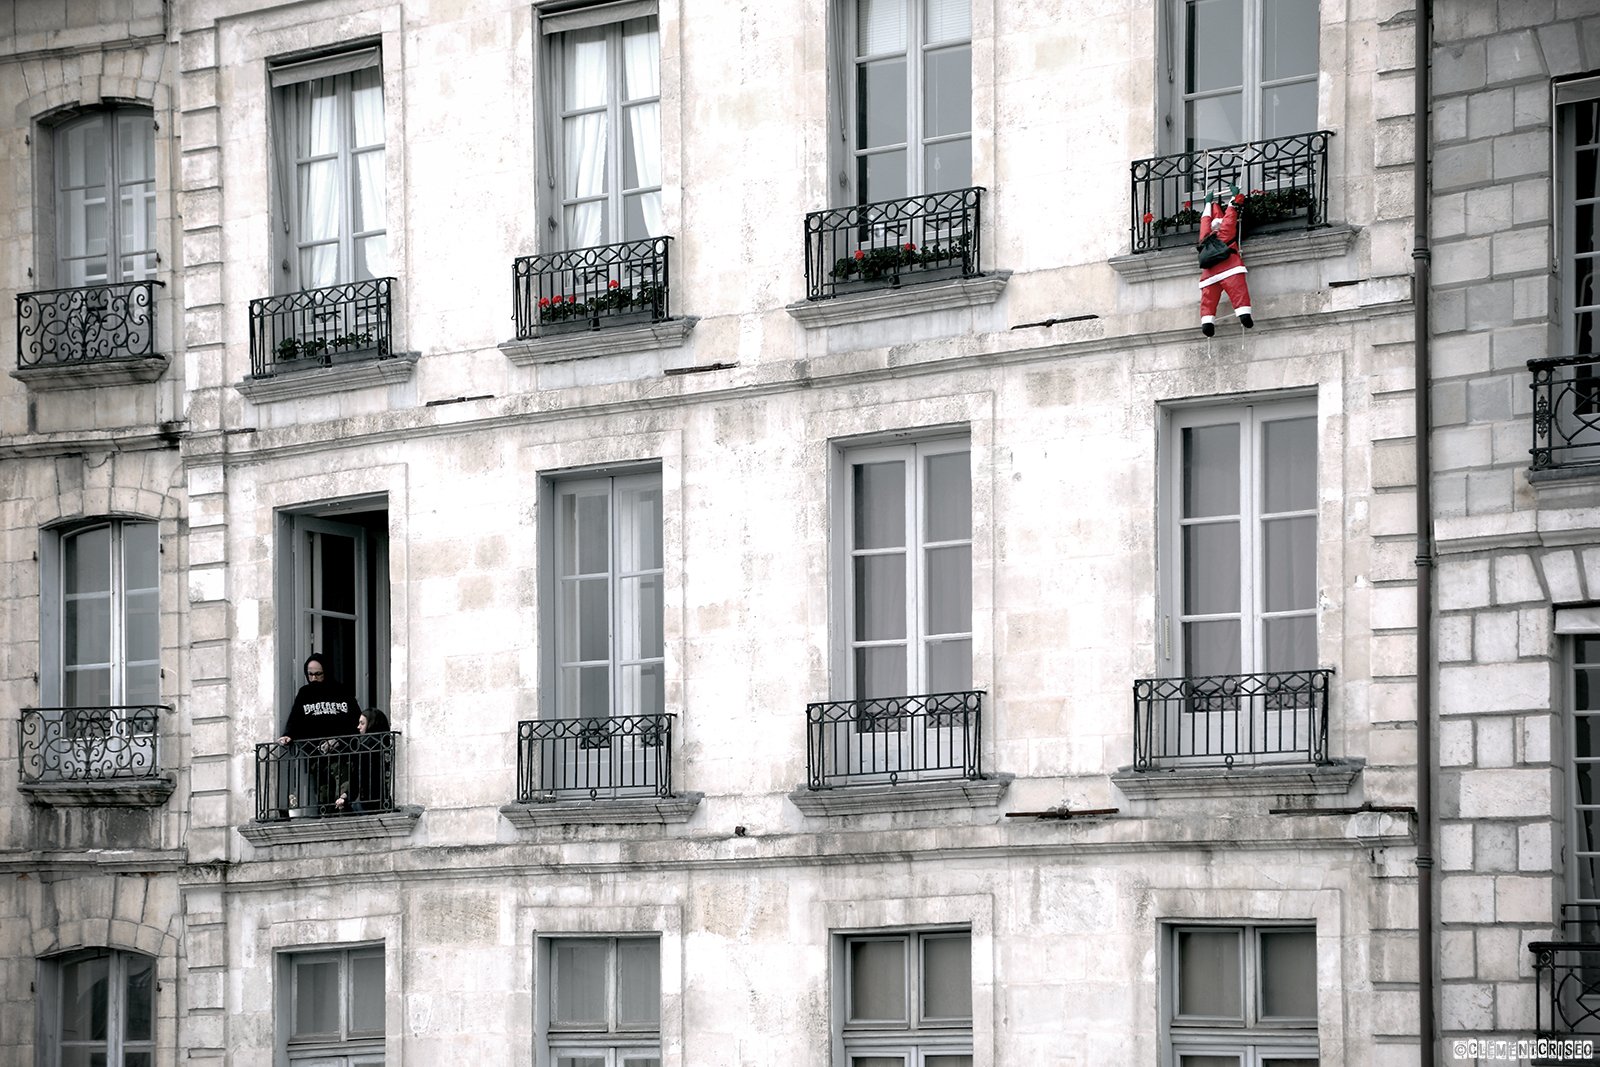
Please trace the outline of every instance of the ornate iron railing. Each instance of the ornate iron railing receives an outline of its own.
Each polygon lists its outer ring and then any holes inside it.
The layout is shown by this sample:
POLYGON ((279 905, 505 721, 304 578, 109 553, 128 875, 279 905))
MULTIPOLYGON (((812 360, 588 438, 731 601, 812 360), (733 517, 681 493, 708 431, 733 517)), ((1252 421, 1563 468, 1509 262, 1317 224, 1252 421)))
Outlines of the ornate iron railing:
POLYGON ((671 237, 654 238, 517 258, 513 265, 514 313, 517 339, 646 322, 658 322, 670 318, 669 252, 671 237))
POLYGON ((805 222, 807 299, 825 299, 860 288, 898 287, 903 284, 982 275, 981 211, 984 188, 974 187, 808 213, 805 222))
POLYGON ((152 779, 159 775, 159 713, 172 710, 164 705, 136 705, 132 706, 23 708, 19 725, 20 778, 24 783, 81 782, 152 779))
POLYGON ((17 356, 19 369, 104 362, 153 356, 155 288, 165 283, 149 280, 132 282, 21 293, 17 295, 17 356))
POLYGON ((392 811, 395 807, 395 786, 399 731, 390 731, 291 741, 286 744, 274 741, 255 745, 256 821, 271 821, 295 817, 331 817, 392 811))
POLYGON ((672 796, 673 714, 549 719, 518 722, 517 801, 527 803, 558 800, 672 796))
MULTIPOLYGON (((1559 1041, 1575 1037, 1600 1038, 1600 905, 1566 905, 1563 909, 1559 940, 1530 942, 1527 947, 1534 957, 1536 1032, 1537 1039, 1559 1041)), ((1568 1061, 1581 1059, 1576 1055, 1567 1055, 1568 1061)), ((1552 1052, 1551 1056, 1560 1058, 1561 1052, 1552 1052)))
POLYGON ((1134 769, 1175 764, 1190 766, 1291 762, 1323 763, 1328 761, 1328 712, 1331 669, 1309 670, 1186 678, 1137 679, 1134 683, 1134 769))
POLYGON ((270 376, 282 370, 388 358, 392 355, 392 278, 378 278, 252 300, 249 305, 252 372, 255 378, 270 376))
POLYGON ((1246 236, 1265 227, 1318 226, 1327 224, 1328 206, 1327 157, 1331 131, 1316 132, 1136 160, 1131 163, 1131 250, 1136 253, 1194 243, 1207 193, 1237 186, 1246 199, 1239 212, 1246 236))
POLYGON ((808 745, 808 788, 816 790, 852 785, 887 784, 915 781, 984 778, 981 764, 983 691, 964 691, 948 693, 813 703, 806 706, 808 745))
POLYGON ((1587 354, 1529 360, 1527 366, 1532 373, 1533 409, 1533 435, 1531 468, 1535 471, 1600 464, 1600 355, 1587 354))

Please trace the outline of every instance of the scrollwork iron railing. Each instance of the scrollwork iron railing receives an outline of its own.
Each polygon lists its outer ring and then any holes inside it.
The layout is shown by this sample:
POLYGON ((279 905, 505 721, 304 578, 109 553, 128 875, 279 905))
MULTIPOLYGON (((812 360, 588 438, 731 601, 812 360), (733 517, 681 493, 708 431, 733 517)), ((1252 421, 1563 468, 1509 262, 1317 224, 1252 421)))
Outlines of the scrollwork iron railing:
POLYGON ((21 781, 27 784, 137 780, 159 777, 159 714, 172 709, 164 705, 136 705, 132 706, 23 708, 19 725, 19 746, 21 781))
POLYGON ((857 288, 897 287, 903 284, 982 275, 981 211, 984 188, 968 188, 807 213, 805 223, 807 299, 826 299, 857 288))
POLYGON ((1529 942, 1527 947, 1534 957, 1536 1037, 1543 1040, 1559 1041, 1576 1037, 1600 1038, 1600 905, 1587 904, 1563 906, 1559 940, 1529 942))
POLYGON ((1134 769, 1141 770, 1167 765, 1206 766, 1285 762, 1327 763, 1328 759, 1328 707, 1332 671, 1327 669, 1183 678, 1142 679, 1134 681, 1134 769))
POLYGON ((814 791, 842 786, 918 781, 983 778, 981 758, 983 691, 961 691, 947 693, 812 703, 806 706, 808 745, 808 787, 814 791))
POLYGON ((257 378, 268 377, 281 370, 389 358, 392 354, 392 278, 378 278, 252 300, 249 306, 252 373, 257 378))
POLYGON ((566 799, 601 799, 672 796, 673 714, 652 714, 646 715, 548 719, 518 722, 517 799, 521 804, 566 799))
POLYGON ((517 258, 513 265, 513 297, 517 339, 527 340, 537 336, 670 319, 669 253, 671 237, 654 238, 517 258))
POLYGON ((298 817, 331 817, 388 812, 395 809, 395 786, 399 731, 387 731, 322 738, 257 744, 255 751, 256 787, 256 821, 270 821, 298 817))
POLYGON ((155 331, 154 326, 155 287, 165 284, 154 280, 139 281, 21 293, 16 296, 18 369, 87 364, 154 356, 155 331))
POLYGON ((1529 360, 1527 365, 1532 374, 1531 388, 1533 392, 1531 469, 1537 471, 1600 464, 1600 355, 1570 355, 1529 360))
POLYGON ((1194 243, 1206 195, 1236 185, 1246 199, 1239 212, 1246 236, 1268 226, 1286 228, 1297 224, 1309 228, 1327 224, 1328 206, 1327 157, 1331 131, 1314 132, 1137 160, 1131 163, 1131 250, 1136 253, 1194 243))

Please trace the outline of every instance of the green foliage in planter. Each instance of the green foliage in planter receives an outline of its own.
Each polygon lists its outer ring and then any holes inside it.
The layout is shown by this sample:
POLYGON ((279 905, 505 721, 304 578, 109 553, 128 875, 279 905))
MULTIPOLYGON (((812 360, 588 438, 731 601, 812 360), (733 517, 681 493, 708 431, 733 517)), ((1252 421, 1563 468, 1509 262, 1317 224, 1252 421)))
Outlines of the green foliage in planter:
POLYGON ((892 277, 896 272, 924 268, 960 265, 966 263, 971 243, 970 235, 962 235, 948 246, 934 245, 919 248, 911 242, 900 245, 859 249, 851 256, 838 258, 829 273, 830 279, 847 280, 858 276, 861 280, 870 282, 892 277))
POLYGON ((352 332, 328 337, 317 337, 302 339, 291 337, 281 340, 275 350, 278 360, 283 361, 326 356, 329 352, 355 350, 371 347, 374 342, 373 335, 368 332, 352 332))
MULTIPOLYGON (((1291 186, 1267 191, 1254 190, 1246 194, 1239 206, 1240 219, 1247 232, 1265 225, 1290 219, 1303 215, 1311 223, 1317 222, 1310 186, 1291 186)), ((1199 227, 1201 212, 1190 203, 1186 204, 1185 208, 1171 215, 1159 218, 1147 218, 1147 224, 1152 232, 1158 235, 1172 231, 1176 232, 1199 227)))
POLYGON ((558 295, 554 297, 541 297, 538 302, 539 322, 545 324, 590 319, 612 313, 653 310, 661 308, 666 289, 657 283, 644 283, 636 289, 613 282, 606 291, 596 296, 581 300, 575 295, 558 295))

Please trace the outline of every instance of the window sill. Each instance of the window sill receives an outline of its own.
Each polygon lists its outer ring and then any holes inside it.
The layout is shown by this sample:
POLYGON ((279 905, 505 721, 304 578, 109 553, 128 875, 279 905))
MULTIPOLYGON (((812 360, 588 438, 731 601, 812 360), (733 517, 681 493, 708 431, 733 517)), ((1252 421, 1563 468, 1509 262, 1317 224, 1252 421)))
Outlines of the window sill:
POLYGON ((20 368, 11 372, 11 376, 35 391, 53 391, 92 388, 103 386, 141 384, 155 381, 164 373, 170 362, 167 356, 157 355, 79 363, 20 368))
POLYGON ((640 325, 605 327, 594 330, 566 333, 557 333, 525 340, 506 341, 498 346, 513 364, 522 367, 588 359, 627 355, 648 351, 681 347, 698 320, 691 315, 640 325))
MULTIPOLYGON (((1246 262, 1251 268, 1343 256, 1350 251, 1360 230, 1355 227, 1340 224, 1313 229, 1267 234, 1247 239, 1244 248, 1246 262)), ((1199 270, 1193 249, 1188 245, 1164 250, 1115 256, 1109 260, 1112 267, 1128 281, 1139 282, 1181 277, 1198 277, 1199 270)))
POLYGON ((998 300, 1011 275, 1011 271, 992 271, 980 276, 916 284, 910 284, 818 300, 805 300, 787 305, 786 311, 807 329, 855 324, 869 321, 972 307, 990 306, 998 300))
POLYGON ((156 807, 164 805, 174 788, 174 782, 170 774, 154 778, 119 780, 74 781, 22 783, 18 790, 30 803, 47 807, 156 807))
POLYGON ((257 847, 318 842, 363 840, 409 836, 424 810, 420 806, 406 805, 393 811, 368 815, 357 814, 287 819, 246 823, 238 827, 241 836, 257 847))
POLYGON ((1181 765, 1157 767, 1146 770, 1120 769, 1111 776, 1113 782, 1130 799, 1179 799, 1236 796, 1327 795, 1344 796, 1365 767, 1365 759, 1342 759, 1323 764, 1301 763, 1227 767, 1185 767, 1181 765))
POLYGON ((1527 481, 1533 485, 1592 481, 1600 483, 1600 462, 1579 464, 1571 464, 1541 469, 1527 469, 1527 481))
POLYGON ((935 781, 904 781, 894 785, 863 785, 814 790, 802 785, 788 795, 800 812, 808 816, 841 816, 893 812, 945 810, 963 807, 996 807, 1013 779, 1012 774, 996 773, 982 779, 935 781))
POLYGON ((406 382, 413 376, 418 358, 418 352, 398 354, 393 357, 282 372, 265 378, 250 378, 237 383, 235 387, 246 399, 259 404, 337 393, 375 385, 388 385, 406 382))
POLYGON ((500 808, 501 813, 519 830, 532 830, 549 826, 588 825, 662 825, 688 822, 704 796, 698 792, 686 792, 670 797, 642 797, 636 798, 555 800, 535 803, 509 803, 500 808))

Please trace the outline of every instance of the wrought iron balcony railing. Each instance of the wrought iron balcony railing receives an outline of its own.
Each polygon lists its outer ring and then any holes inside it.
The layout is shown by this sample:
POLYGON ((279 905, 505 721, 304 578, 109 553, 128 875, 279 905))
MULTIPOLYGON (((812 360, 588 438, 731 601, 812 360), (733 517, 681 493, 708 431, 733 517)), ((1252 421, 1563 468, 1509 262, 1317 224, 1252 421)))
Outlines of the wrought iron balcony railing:
POLYGON ((1134 769, 1141 770, 1159 766, 1232 766, 1243 764, 1328 761, 1328 708, 1332 670, 1309 670, 1186 678, 1137 679, 1134 683, 1134 769))
POLYGON ((148 280, 23 293, 17 295, 17 364, 19 369, 89 364, 154 356, 154 324, 155 288, 165 283, 148 280))
MULTIPOLYGON (((1600 1036, 1600 905, 1565 905, 1558 940, 1530 942, 1527 948, 1534 956, 1535 996, 1535 1032, 1538 1039, 1557 1042, 1575 1038, 1585 1038, 1592 1042, 1600 1036)), ((1557 1049, 1548 1059, 1536 1057, 1531 1062, 1589 1061, 1585 1056, 1564 1055, 1557 1049)))
POLYGON ((1331 131, 1317 132, 1136 160, 1131 163, 1131 250, 1136 253, 1194 244, 1206 195, 1236 185, 1246 199, 1239 211, 1246 236, 1265 228, 1315 227, 1327 224, 1328 206, 1327 157, 1331 131))
POLYGON ((270 821, 299 817, 331 817, 394 811, 396 766, 400 733, 396 730, 281 743, 276 741, 256 744, 256 821, 270 821))
POLYGON ((392 278, 378 278, 251 300, 249 307, 252 374, 259 379, 286 370, 388 358, 392 355, 392 278))
POLYGON ((1530 360, 1527 365, 1532 374, 1533 408, 1533 433, 1531 470, 1537 471, 1600 465, 1600 355, 1571 355, 1530 360))
POLYGON ((880 288, 982 274, 981 210, 984 188, 974 187, 814 212, 805 217, 807 299, 821 300, 859 289, 880 288))
POLYGON ((817 790, 853 785, 898 784, 908 781, 983 779, 981 760, 983 691, 960 692, 813 703, 807 705, 808 787, 817 790))
POLYGON ((672 796, 673 714, 549 719, 518 722, 517 801, 524 804, 569 799, 607 799, 672 796))
POLYGON ((24 784, 82 782, 130 781, 154 779, 160 774, 159 749, 159 713, 172 710, 165 705, 139 705, 131 706, 22 708, 19 730, 20 774, 24 784))
POLYGON ((654 238, 517 258, 513 265, 513 294, 517 339, 660 321, 670 318, 669 252, 671 237, 654 238))

